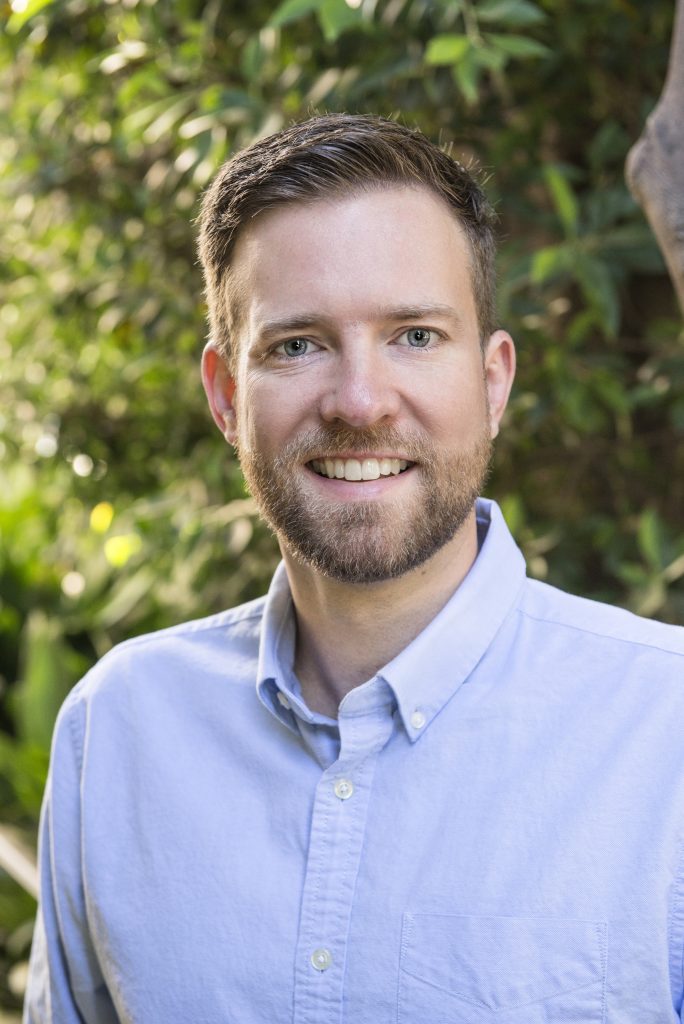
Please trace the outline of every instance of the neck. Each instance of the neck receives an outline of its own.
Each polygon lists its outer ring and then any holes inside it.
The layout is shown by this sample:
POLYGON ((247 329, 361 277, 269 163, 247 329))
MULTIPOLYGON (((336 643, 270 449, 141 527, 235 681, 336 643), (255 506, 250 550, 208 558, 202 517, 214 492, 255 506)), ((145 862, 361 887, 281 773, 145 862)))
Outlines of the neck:
POLYGON ((296 613, 297 637, 294 669, 300 683, 304 699, 311 710, 335 717, 341 700, 350 690, 371 678, 406 647, 429 623, 447 602, 467 574, 477 555, 477 529, 474 511, 453 539, 422 565, 399 578, 368 584, 346 583, 324 577, 282 549, 296 613))

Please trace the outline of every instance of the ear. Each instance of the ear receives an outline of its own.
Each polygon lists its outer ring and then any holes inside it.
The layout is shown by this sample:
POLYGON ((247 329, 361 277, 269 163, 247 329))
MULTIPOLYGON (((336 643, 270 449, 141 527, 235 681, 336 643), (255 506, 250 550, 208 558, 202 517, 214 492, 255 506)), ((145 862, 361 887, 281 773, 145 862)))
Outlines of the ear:
POLYGON ((202 381, 214 421, 229 443, 234 444, 236 436, 235 391, 235 380, 230 371, 226 360, 219 352, 215 343, 211 339, 203 350, 201 366, 202 381))
POLYGON ((497 330, 489 338, 484 355, 485 378, 489 400, 491 437, 495 438, 499 432, 499 425, 505 411, 515 374, 516 356, 514 343, 510 335, 505 330, 497 330))

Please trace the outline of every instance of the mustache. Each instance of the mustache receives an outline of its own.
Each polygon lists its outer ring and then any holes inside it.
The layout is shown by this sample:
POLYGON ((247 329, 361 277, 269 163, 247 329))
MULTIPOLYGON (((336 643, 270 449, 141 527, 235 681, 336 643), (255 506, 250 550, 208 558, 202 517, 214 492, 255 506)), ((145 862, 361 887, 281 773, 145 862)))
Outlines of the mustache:
POLYGON ((430 439, 421 433, 413 431, 401 431, 389 426, 377 426, 365 429, 352 429, 348 427, 334 427, 330 426, 312 429, 288 442, 275 461, 280 468, 286 468, 294 463, 306 462, 315 457, 343 455, 351 450, 385 453, 397 452, 410 461, 426 463, 434 459, 435 449, 430 439))

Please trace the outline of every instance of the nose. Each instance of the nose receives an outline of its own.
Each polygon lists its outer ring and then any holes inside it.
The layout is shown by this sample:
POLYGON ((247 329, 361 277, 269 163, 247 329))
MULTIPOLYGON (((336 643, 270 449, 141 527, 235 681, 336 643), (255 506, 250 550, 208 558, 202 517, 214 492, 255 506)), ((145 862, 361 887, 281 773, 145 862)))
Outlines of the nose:
POLYGON ((339 421, 352 428, 363 429, 382 421, 396 417, 400 406, 400 398, 391 369, 382 358, 382 349, 370 344, 363 344, 358 338, 356 343, 340 354, 330 369, 331 376, 320 402, 321 417, 327 422, 339 421))

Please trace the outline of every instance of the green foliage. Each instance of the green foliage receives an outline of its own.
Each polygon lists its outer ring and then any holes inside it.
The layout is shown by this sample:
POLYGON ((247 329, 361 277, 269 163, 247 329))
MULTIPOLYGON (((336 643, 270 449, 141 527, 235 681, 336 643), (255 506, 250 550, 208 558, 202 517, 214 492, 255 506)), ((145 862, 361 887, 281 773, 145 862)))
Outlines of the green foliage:
MULTIPOLYGON (((0 755, 0 818, 34 834, 54 715, 66 691, 98 656, 127 636, 229 606, 263 592, 276 558, 275 546, 257 519, 233 458, 209 421, 197 374, 205 314, 193 238, 198 197, 222 160, 243 145, 314 109, 368 111, 400 117, 484 164, 501 217, 500 312, 519 346, 519 379, 499 445, 491 490, 501 501, 534 573, 561 586, 674 621, 684 621, 684 444, 684 352, 672 294, 656 244, 622 181, 624 160, 663 84, 671 29, 671 1, 608 0, 600 5, 557 0, 257 0, 249 5, 213 0, 27 0, 15 0, 0 39, 0 755)), ((32 901, 0 874, 0 969, 24 958, 32 901)))

